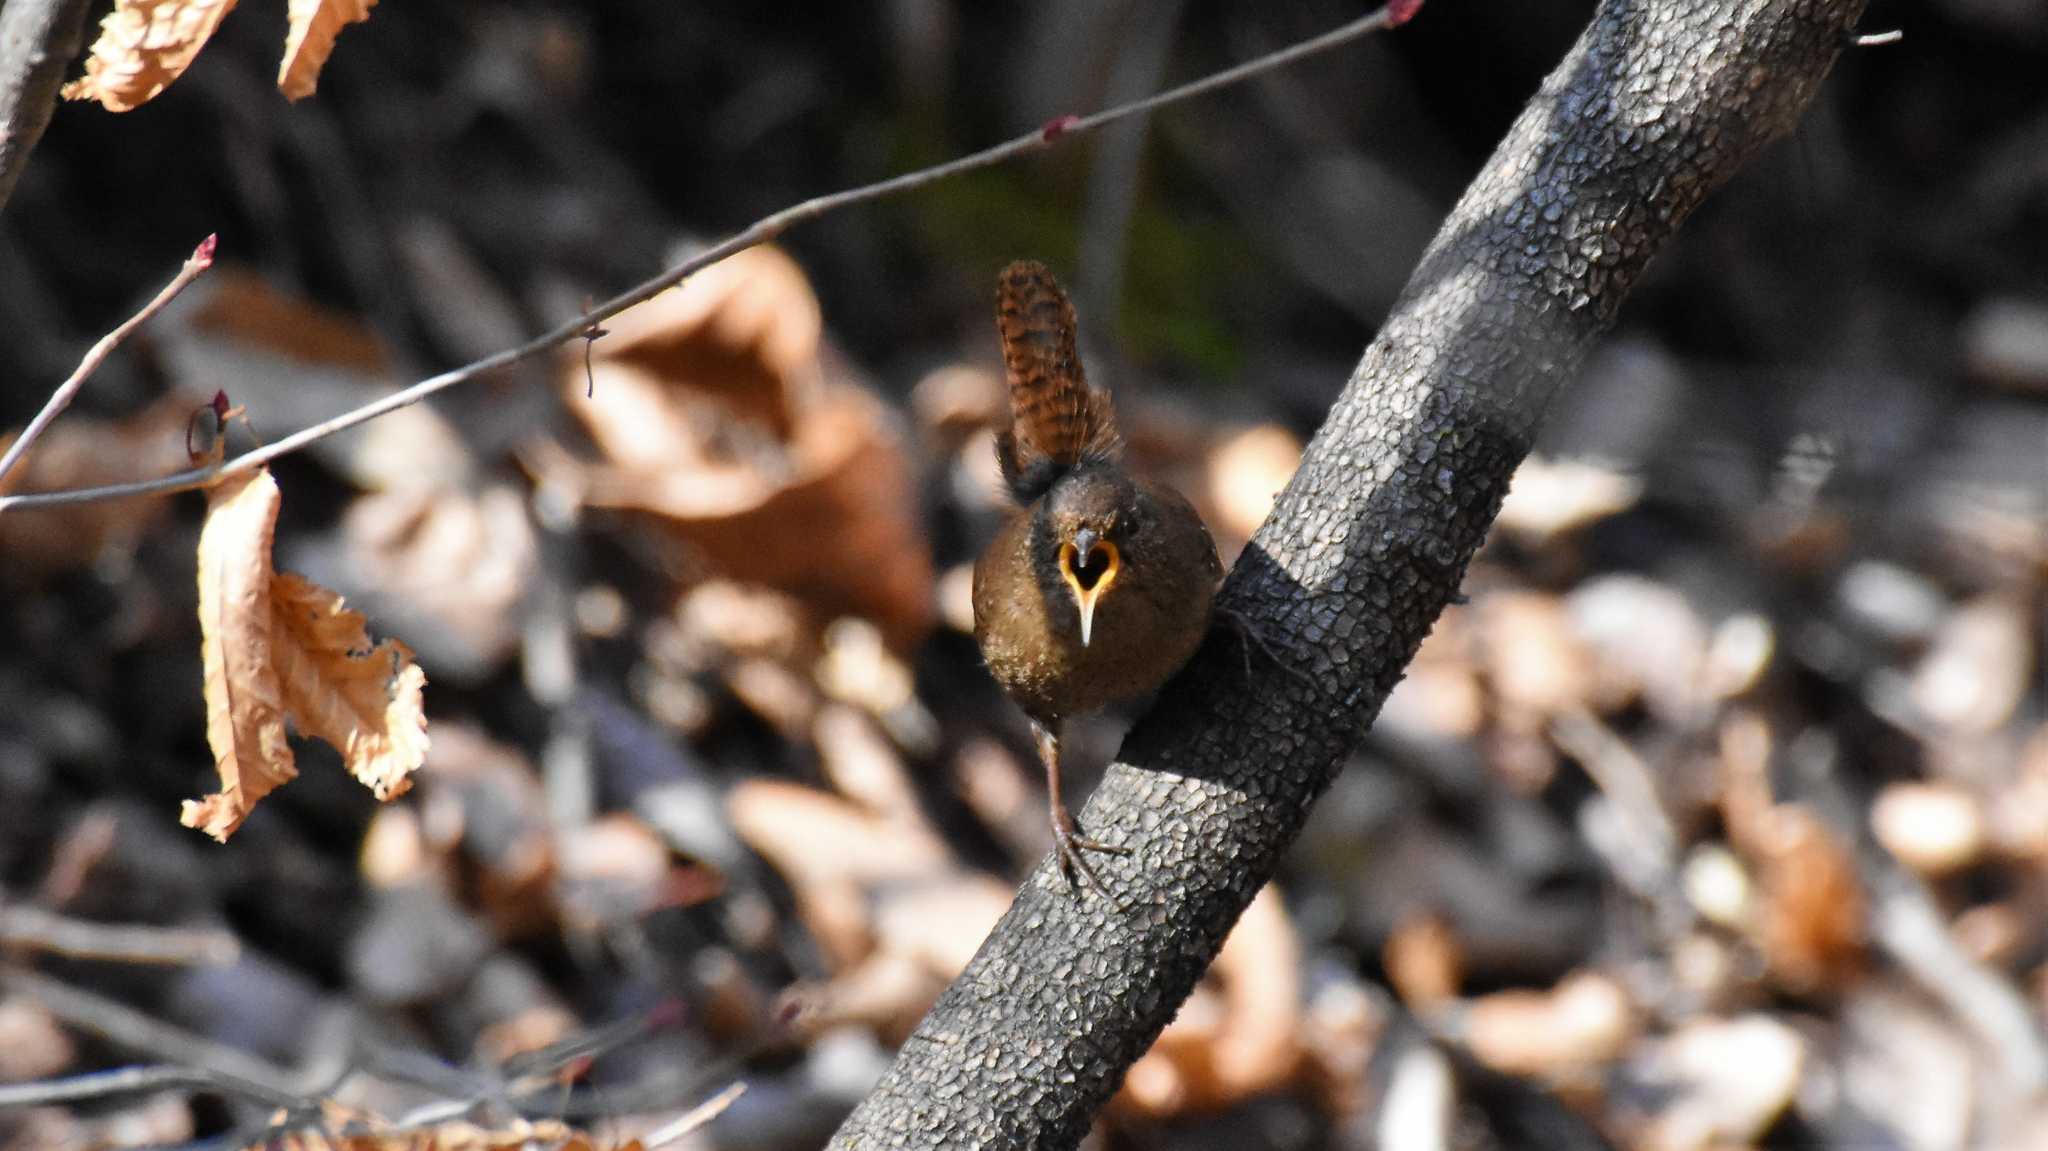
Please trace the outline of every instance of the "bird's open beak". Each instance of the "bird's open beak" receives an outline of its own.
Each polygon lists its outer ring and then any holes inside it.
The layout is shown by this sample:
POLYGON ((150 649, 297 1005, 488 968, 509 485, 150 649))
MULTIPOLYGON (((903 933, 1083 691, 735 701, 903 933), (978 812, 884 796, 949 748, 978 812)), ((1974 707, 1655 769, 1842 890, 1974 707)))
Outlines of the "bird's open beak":
POLYGON ((1061 576, 1075 598, 1079 614, 1080 638, 1083 647, 1089 646, 1092 635, 1092 619, 1097 603, 1115 579, 1120 569, 1120 557, 1115 545, 1101 538, 1094 530, 1084 527, 1076 531, 1071 541, 1061 545, 1060 560, 1061 576))

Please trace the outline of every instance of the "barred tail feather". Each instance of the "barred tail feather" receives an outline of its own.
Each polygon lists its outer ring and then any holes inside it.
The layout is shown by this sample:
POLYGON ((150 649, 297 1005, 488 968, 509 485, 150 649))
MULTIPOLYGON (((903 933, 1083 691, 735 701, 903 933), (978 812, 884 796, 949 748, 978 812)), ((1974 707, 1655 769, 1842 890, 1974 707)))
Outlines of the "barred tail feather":
POLYGON ((1034 261, 1018 261, 1006 267, 999 278, 997 320, 1007 377, 1011 412, 1011 424, 998 435, 998 456, 1006 482, 1017 499, 1027 502, 1045 491, 1061 475, 1087 461, 1116 459, 1122 451, 1109 394, 1087 384, 1077 350, 1076 314, 1072 304, 1047 267, 1034 261))

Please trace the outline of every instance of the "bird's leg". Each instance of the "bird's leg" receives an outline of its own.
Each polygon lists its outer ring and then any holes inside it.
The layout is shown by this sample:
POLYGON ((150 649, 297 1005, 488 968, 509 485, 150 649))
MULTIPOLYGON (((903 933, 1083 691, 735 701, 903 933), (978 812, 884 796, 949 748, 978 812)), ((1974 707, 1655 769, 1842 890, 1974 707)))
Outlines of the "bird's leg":
POLYGON ((1223 621, 1237 638, 1242 653, 1246 678, 1250 679, 1252 672, 1252 650, 1256 646, 1282 673, 1311 688, 1318 687, 1317 681, 1309 672, 1287 661, 1271 646, 1253 623, 1235 610, 1219 605, 1212 609, 1214 617, 1223 621))
POLYGON ((1060 865, 1070 884, 1107 890, 1083 856, 1082 851, 1094 851, 1114 855, 1129 855, 1130 848, 1105 844, 1082 837, 1062 797, 1058 737, 1054 729, 1033 718, 1031 725, 1038 752, 1045 768, 1051 828, 1060 865))

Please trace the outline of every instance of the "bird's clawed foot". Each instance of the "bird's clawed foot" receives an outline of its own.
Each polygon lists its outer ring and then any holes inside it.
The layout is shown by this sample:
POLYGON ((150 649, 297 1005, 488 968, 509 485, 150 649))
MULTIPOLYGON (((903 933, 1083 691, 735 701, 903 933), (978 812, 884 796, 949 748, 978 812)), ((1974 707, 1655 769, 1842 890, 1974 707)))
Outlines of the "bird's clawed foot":
POLYGON ((1056 854, 1062 871, 1077 893, 1090 888, 1116 899, 1087 860, 1083 852, 1095 852, 1116 856, 1127 856, 1131 854, 1130 848, 1103 843, 1081 836, 1064 803, 1055 798, 1051 806, 1051 824, 1056 854))

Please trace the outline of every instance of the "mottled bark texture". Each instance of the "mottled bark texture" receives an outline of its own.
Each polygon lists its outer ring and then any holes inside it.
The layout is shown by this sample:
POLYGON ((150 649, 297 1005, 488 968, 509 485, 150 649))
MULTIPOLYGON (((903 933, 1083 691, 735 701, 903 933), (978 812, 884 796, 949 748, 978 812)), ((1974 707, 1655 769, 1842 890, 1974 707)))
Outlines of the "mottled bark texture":
POLYGON ((839 1148, 1069 1148, 1193 987, 1243 908, 1265 881, 1459 583, 1555 390, 1574 375, 1648 261, 1700 201, 1770 140, 1788 131, 1819 85, 1864 5, 1860 0, 1607 0, 1452 212, 1305 455, 1303 465, 1229 578, 1221 601, 1307 676, 1287 676, 1263 665, 1247 680, 1235 640, 1219 630, 1136 728, 1080 819, 1089 835, 1134 848, 1133 856, 1095 861, 1124 906, 1097 895, 1077 899, 1054 868, 1041 864, 964 973, 943 995, 873 1094, 850 1117, 832 1143, 839 1148))
POLYGON ((5 208, 20 174, 49 121, 65 69, 80 52, 86 11, 90 0, 0 0, 0 211, 5 208))

